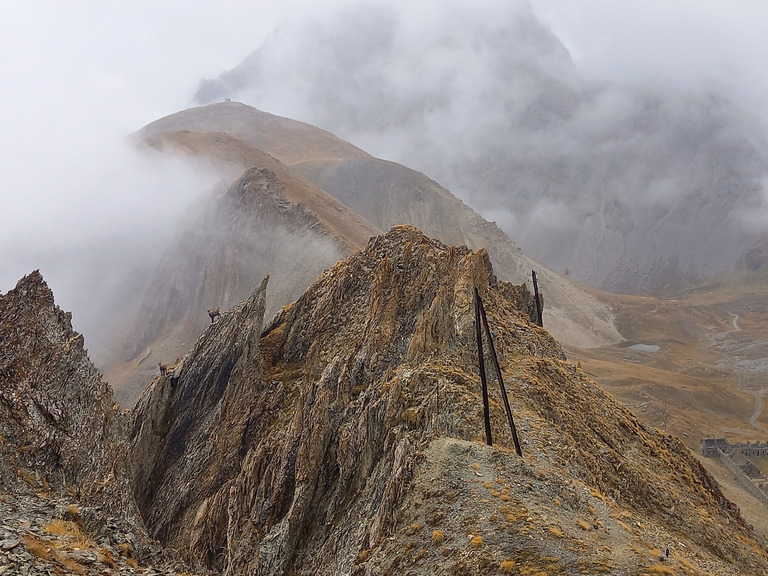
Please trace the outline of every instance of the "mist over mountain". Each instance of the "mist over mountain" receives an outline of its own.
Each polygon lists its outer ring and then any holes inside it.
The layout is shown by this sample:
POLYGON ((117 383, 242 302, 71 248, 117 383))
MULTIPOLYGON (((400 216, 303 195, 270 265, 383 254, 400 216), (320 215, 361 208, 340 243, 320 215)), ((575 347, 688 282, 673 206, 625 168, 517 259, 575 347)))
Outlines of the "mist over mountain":
POLYGON ((544 293, 547 328, 564 342, 586 348, 621 341, 610 306, 594 293, 531 260, 499 229, 424 174, 395 163, 375 158, 328 132, 295 120, 276 116, 236 102, 223 102, 181 111, 151 123, 136 133, 135 138, 159 157, 184 154, 191 163, 208 163, 232 182, 225 191, 214 193, 190 212, 154 272, 146 280, 141 307, 114 341, 113 355, 103 364, 120 402, 130 406, 155 373, 158 365, 179 359, 210 321, 205 311, 219 305, 222 312, 248 297, 259 278, 270 274, 271 294, 265 306, 268 318, 293 300, 323 271, 382 231, 402 223, 415 226, 451 245, 485 249, 496 262, 500 279, 525 283, 535 268, 544 293))
POLYGON ((201 84, 196 97, 201 103, 230 97, 328 129, 379 157, 388 158, 426 173, 499 225, 531 256, 580 280, 614 291, 669 291, 733 267, 767 230, 763 180, 768 171, 764 125, 726 86, 708 81, 648 81, 643 70, 634 82, 629 72, 598 80, 581 74, 562 42, 536 16, 528 1, 484 4, 482 9, 454 2, 428 7, 358 4, 329 11, 326 17, 284 24, 237 67, 201 84))

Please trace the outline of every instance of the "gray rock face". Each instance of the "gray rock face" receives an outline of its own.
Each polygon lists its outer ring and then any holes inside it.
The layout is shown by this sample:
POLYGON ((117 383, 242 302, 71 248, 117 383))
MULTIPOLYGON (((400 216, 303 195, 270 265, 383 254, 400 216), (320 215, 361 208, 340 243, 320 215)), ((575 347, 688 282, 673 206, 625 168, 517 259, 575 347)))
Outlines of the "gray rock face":
POLYGON ((55 305, 52 293, 36 270, 19 281, 16 287, 0 297, 0 439, 0 484, 16 491, 42 490, 55 492, 70 488, 89 500, 114 507, 114 515, 133 516, 129 466, 122 419, 113 400, 111 391, 89 359, 83 345, 83 336, 72 330, 70 314, 62 311, 55 305))
POLYGON ((231 485, 239 472, 251 438, 263 430, 266 422, 260 419, 260 411, 269 412, 281 398, 281 389, 260 385, 262 362, 258 344, 265 306, 267 280, 265 279, 249 299, 225 313, 205 331, 189 354, 166 375, 156 379, 140 398, 133 412, 131 433, 134 470, 134 494, 152 535, 181 548, 194 559, 203 560, 212 567, 221 567, 221 547, 225 537, 227 506, 231 485))
POLYGON ((121 350, 124 361, 131 361, 131 376, 119 382, 120 401, 130 406, 157 371, 157 363, 171 363, 186 352, 196 336, 211 322, 205 311, 218 306, 222 311, 237 305, 246 298, 264 275, 271 274, 275 291, 268 305, 270 314, 297 297, 326 267, 330 266, 349 250, 342 240, 329 232, 323 222, 299 203, 290 201, 284 193, 282 181, 268 168, 252 168, 244 172, 223 195, 212 199, 179 236, 175 244, 168 249, 158 272, 149 284, 141 307, 121 350))

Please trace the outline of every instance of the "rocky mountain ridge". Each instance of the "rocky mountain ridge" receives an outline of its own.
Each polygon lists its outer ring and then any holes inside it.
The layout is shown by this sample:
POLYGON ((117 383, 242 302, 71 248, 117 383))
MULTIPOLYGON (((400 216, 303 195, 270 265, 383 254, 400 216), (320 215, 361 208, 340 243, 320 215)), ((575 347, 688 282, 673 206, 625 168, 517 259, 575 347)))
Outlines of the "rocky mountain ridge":
POLYGON ((263 326, 268 279, 264 279, 248 299, 210 324, 187 355, 153 380, 130 416, 130 430, 119 427, 109 391, 90 362, 65 313, 57 309, 39 274, 33 273, 0 300, 3 345, 0 366, 2 444, 0 507, 11 515, 4 525, 0 565, 28 570, 40 566, 86 574, 131 573, 152 565, 155 573, 291 574, 312 573, 506 573, 719 574, 758 574, 768 570, 767 545, 744 521, 713 480, 677 438, 647 428, 566 359, 558 342, 530 321, 533 309, 529 290, 496 279, 487 252, 447 245, 400 225, 329 269, 296 301, 263 326), (522 458, 514 452, 502 406, 491 380, 490 413, 496 446, 484 445, 473 306, 475 287, 484 301, 522 446, 522 458), (82 548, 48 532, 65 521, 93 540, 82 548), (24 524, 18 512, 35 515, 35 522, 24 524), (185 563, 167 561, 178 551, 185 563), (168 548, 163 554, 147 533, 168 548), (77 439, 62 429, 79 430, 77 439))
POLYGON ((127 421, 114 402, 111 390, 87 356, 82 335, 72 331, 71 315, 59 309, 38 270, 20 279, 15 288, 0 296, 0 574, 69 574, 94 575, 142 573, 150 565, 157 575, 176 575, 174 555, 149 539, 132 493, 127 421))
POLYGON ((496 280, 486 252, 445 245, 409 227, 397 227, 324 273, 307 292, 262 329, 266 279, 244 304, 228 312, 202 335, 191 352, 148 388, 133 413, 132 436, 137 497, 152 534, 179 550, 187 559, 230 574, 357 573, 496 573, 507 570, 576 573, 642 574, 661 570, 659 546, 671 546, 676 573, 755 574, 768 568, 765 546, 679 440, 647 429, 566 360, 558 344, 518 309, 526 290, 496 280), (472 292, 476 286, 484 300, 523 442, 523 459, 513 453, 500 401, 493 399, 491 413, 499 447, 483 447, 481 406, 474 348, 472 292))
POLYGON ((259 277, 272 276, 267 316, 299 296, 321 271, 366 243, 368 238, 397 224, 411 224, 446 243, 487 249, 501 278, 518 283, 526 281, 535 268, 546 302, 546 324, 553 334, 569 344, 588 347, 621 341, 609 306, 597 293, 547 269, 527 257, 496 224, 487 221, 430 178, 404 166, 374 158, 331 134, 303 123, 265 113, 233 101, 182 111, 151 123, 134 136, 151 153, 166 155, 186 154, 198 162, 209 163, 231 182, 228 191, 215 195, 191 216, 148 284, 147 292, 128 336, 115 343, 120 356, 103 363, 119 399, 124 405, 132 405, 157 363, 171 362, 184 353, 206 322, 205 310, 218 306, 224 310, 246 298, 259 277), (268 182, 247 184, 249 193, 242 192, 247 181, 268 172, 268 182))

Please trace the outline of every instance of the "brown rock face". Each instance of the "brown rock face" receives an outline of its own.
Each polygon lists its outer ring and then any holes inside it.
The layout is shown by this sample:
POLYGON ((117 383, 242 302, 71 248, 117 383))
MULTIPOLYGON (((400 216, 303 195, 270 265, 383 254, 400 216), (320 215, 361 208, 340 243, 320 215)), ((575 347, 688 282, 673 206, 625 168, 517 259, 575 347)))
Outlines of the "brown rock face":
POLYGON ((0 483, 5 490, 22 493, 32 491, 59 492, 69 487, 80 493, 83 500, 100 505, 109 504, 110 515, 136 517, 130 489, 130 471, 123 423, 112 397, 111 391, 89 359, 83 345, 83 336, 72 330, 71 315, 56 307, 51 291, 36 270, 19 281, 16 288, 0 296, 0 461, 0 483))
POLYGON ((286 307, 262 330, 266 280, 244 304, 227 312, 201 336, 191 353, 150 385, 133 412, 132 434, 136 497, 151 533, 190 559, 229 574, 499 573, 516 566, 531 573, 635 573, 659 561, 650 542, 673 542, 680 565, 721 574, 758 573, 768 568, 766 549, 680 441, 647 430, 565 358, 558 343, 529 320, 530 306, 523 291, 496 280, 486 252, 446 245, 400 225, 327 271, 294 303, 286 307), (523 445, 523 458, 516 456, 498 393, 491 396, 491 418, 496 447, 484 446, 472 294, 476 287, 482 296, 523 445))

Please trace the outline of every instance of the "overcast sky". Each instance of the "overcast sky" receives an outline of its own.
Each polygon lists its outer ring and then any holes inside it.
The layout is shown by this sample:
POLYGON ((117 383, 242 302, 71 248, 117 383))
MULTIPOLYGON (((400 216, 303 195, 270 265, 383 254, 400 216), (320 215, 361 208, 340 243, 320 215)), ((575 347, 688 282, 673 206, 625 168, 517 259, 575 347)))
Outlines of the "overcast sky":
MULTIPOLYGON (((23 274, 40 267, 62 307, 78 314, 86 304, 78 297, 84 272, 92 263, 103 267, 116 254, 127 262, 154 246, 182 213, 185 200, 206 191, 217 177, 182 162, 163 166, 130 153, 121 138, 155 119, 190 106, 200 78, 211 78, 232 67, 261 44, 285 17, 327 12, 342 1, 294 0, 251 2, 228 0, 4 0, 0 29, 0 122, 0 159, 0 292, 8 291, 23 274)), ((613 0, 531 0, 537 14, 567 46, 580 72, 590 77, 632 82, 642 81, 675 82, 691 87, 702 82, 724 84, 757 111, 768 102, 768 84, 762 68, 767 57, 765 31, 768 20, 768 3, 757 0, 716 1, 710 0, 636 0, 620 2, 613 0)), ((103 283, 121 281, 119 274, 103 283)))

